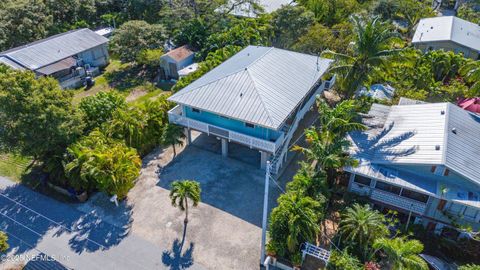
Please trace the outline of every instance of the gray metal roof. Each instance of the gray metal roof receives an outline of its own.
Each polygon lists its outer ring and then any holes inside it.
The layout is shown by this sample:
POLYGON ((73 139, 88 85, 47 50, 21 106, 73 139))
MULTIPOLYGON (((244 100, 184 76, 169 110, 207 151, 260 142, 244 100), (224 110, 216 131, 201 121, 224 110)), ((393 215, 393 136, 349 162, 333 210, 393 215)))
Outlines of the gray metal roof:
POLYGON ((8 57, 4 56, 0 56, 0 63, 5 65, 11 68, 16 69, 22 70, 25 68, 15 62, 9 59, 8 57))
POLYGON ((412 43, 420 43, 440 41, 452 41, 456 43, 475 50, 480 51, 480 26, 471 22, 452 16, 444 16, 440 17, 426 18, 420 20, 412 40, 412 43))
POLYGON ((57 35, 41 40, 22 46, 5 51, 0 53, 0 57, 3 56, 14 62, 18 65, 30 70, 35 70, 59 61, 66 58, 77 54, 108 42, 108 39, 102 36, 97 34, 89 29, 79 29, 57 35))
POLYGON ((355 132, 349 135, 352 144, 350 153, 362 162, 367 161, 373 164, 396 165, 443 165, 465 178, 480 186, 480 116, 462 109, 452 103, 427 103, 420 104, 391 106, 388 111, 384 105, 374 105, 366 118, 370 124, 370 129, 365 132, 355 132), (385 119, 383 126, 381 119, 385 119))
POLYGON ((174 102, 265 127, 277 130, 316 84, 331 64, 332 60, 320 58, 315 56, 268 47, 249 46, 169 98, 169 100, 174 102))
MULTIPOLYGON (((242 1, 236 0, 230 0, 228 4, 218 10, 224 11, 230 9, 232 5, 235 5, 233 10, 229 13, 235 16, 247 17, 254 18, 260 15, 256 11, 254 7, 250 2, 246 2, 240 3, 242 1)), ((288 5, 295 5, 296 3, 292 0, 256 0, 256 3, 264 9, 265 13, 271 13, 275 11, 283 6, 288 5)))
POLYGON ((478 184, 480 184, 480 116, 465 110, 453 104, 448 103, 448 109, 447 113, 448 117, 447 124, 447 128, 445 134, 446 146, 443 163, 452 170, 467 178, 472 180, 478 184), (456 129, 456 134, 451 130, 456 129))

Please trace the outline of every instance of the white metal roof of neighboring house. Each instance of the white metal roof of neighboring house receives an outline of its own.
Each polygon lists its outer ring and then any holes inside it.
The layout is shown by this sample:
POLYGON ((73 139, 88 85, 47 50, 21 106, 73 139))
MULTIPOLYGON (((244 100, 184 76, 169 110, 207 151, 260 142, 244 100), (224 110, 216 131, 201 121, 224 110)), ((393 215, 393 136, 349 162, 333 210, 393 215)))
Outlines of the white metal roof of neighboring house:
POLYGON ((270 47, 249 46, 169 98, 171 101, 257 125, 273 129, 279 129, 282 124, 295 109, 330 66, 332 60, 270 47))
MULTIPOLYGON (((292 0, 256 0, 257 4, 263 8, 265 13, 271 13, 275 11, 285 5, 295 5, 295 2, 292 0)), ((247 3, 242 3, 233 7, 235 8, 229 13, 235 16, 247 17, 254 18, 258 16, 258 15, 254 8, 250 3, 246 2, 247 3)), ((236 3, 241 2, 238 0, 231 0, 227 5, 219 10, 227 10, 236 3)))
POLYGON ((24 68, 24 67, 13 61, 8 58, 9 57, 4 56, 0 56, 0 63, 5 65, 11 68, 16 69, 23 70, 24 68))
POLYGON ((412 43, 425 43, 439 41, 452 41, 456 43, 480 52, 480 26, 471 22, 452 16, 443 16, 441 17, 425 18, 420 20, 412 40, 412 43))
POLYGON ((367 118, 378 119, 379 124, 373 125, 365 132, 358 132, 350 134, 352 145, 350 151, 353 156, 360 159, 361 163, 367 161, 373 164, 396 165, 442 165, 480 186, 480 116, 464 110, 451 103, 424 103, 426 104, 400 105, 390 107, 385 123, 381 125, 382 118, 385 118, 385 107, 380 104, 381 111, 374 105, 367 118))
POLYGON ((108 39, 88 29, 87 28, 75 30, 53 36, 2 52, 0 52, 0 57, 3 56, 8 58, 18 65, 30 70, 35 70, 74 55, 108 42, 108 39))

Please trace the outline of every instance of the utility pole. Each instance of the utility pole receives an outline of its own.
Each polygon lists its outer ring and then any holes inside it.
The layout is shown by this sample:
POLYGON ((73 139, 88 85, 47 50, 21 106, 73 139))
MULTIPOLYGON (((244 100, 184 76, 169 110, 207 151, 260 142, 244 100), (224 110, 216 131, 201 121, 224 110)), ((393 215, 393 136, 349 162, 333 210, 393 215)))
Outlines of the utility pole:
POLYGON ((413 204, 410 205, 409 213, 407 221, 405 228, 406 232, 408 229, 411 218, 413 206, 413 204))
POLYGON ((267 226, 268 212, 268 207, 269 189, 270 167, 270 161, 267 161, 266 167, 265 178, 264 202, 263 209, 262 230, 261 253, 260 264, 263 265, 265 261, 265 257, 266 235, 267 226))

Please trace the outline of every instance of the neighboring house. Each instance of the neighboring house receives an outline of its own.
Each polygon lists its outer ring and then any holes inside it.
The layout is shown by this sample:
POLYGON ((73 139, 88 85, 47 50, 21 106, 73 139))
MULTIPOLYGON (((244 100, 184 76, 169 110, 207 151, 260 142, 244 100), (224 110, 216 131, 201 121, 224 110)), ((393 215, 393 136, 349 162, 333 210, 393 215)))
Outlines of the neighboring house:
POLYGON ((160 69, 160 76, 162 80, 169 79, 179 79, 179 71, 183 69, 188 66, 192 65, 194 61, 194 52, 186 45, 177 48, 172 50, 165 54, 161 56, 160 69))
POLYGON ((110 38, 112 36, 114 29, 113 27, 104 27, 106 28, 102 28, 95 31, 96 34, 97 32, 97 34, 102 36, 106 38, 110 38))
POLYGON ((441 17, 425 18, 420 20, 413 38, 412 42, 415 47, 423 51, 438 50, 454 51, 456 53, 462 53, 466 58, 479 59, 480 53, 480 25, 475 24, 453 16, 443 16, 441 17))
POLYGON ((315 102, 316 96, 322 93, 326 84, 332 85, 334 81, 324 81, 320 79, 333 61, 315 56, 268 47, 249 46, 172 96, 167 100, 180 104, 169 112, 169 121, 184 126, 190 135, 190 128, 221 138, 223 156, 228 156, 228 142, 245 145, 260 152, 261 162, 261 167, 264 168, 268 159, 272 161, 273 172, 276 172, 285 160, 290 141, 300 121, 315 102))
POLYGON ((109 61, 107 46, 108 39, 88 29, 79 29, 56 35, 22 46, 11 49, 0 53, 0 62, 14 69, 34 71, 37 77, 46 76, 50 76, 59 80, 60 84, 63 88, 74 88, 80 86, 83 82, 84 77, 90 74, 94 74, 99 73, 99 68, 106 66, 109 61))
POLYGON ((367 90, 367 87, 363 87, 359 89, 356 94, 357 97, 364 96, 370 97, 379 100, 385 100, 389 101, 393 99, 395 92, 395 88, 394 88, 387 84, 372 84, 367 90))
POLYGON ((410 220, 424 225, 430 230, 440 232, 445 225, 463 225, 470 226, 475 230, 480 230, 480 116, 466 111, 451 103, 416 104, 389 106, 373 104, 368 114, 362 119, 369 129, 364 132, 353 132, 349 136, 352 142, 351 155, 360 161, 358 166, 344 169, 350 173, 348 190, 369 197, 378 208, 397 210, 404 221, 410 220))
POLYGON ((293 0, 252 0, 251 2, 239 0, 232 0, 226 5, 219 10, 225 12, 231 9, 230 14, 235 16, 242 17, 255 18, 262 13, 271 13, 275 11, 285 5, 291 5, 295 4, 293 0), (263 12, 259 12, 258 10, 252 2, 256 3, 259 7, 263 9, 263 12))

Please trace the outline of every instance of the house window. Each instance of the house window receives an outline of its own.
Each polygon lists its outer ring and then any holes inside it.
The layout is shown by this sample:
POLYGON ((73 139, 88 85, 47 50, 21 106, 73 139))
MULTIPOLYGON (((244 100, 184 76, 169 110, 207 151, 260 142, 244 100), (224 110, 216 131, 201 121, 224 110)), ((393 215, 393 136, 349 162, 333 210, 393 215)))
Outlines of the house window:
POLYGON ((479 211, 474 208, 470 207, 466 207, 464 214, 464 216, 472 220, 476 220, 475 219, 477 216, 478 212, 479 211))
POLYGON ((450 172, 449 169, 445 169, 444 174, 444 176, 448 176, 450 172))
POLYGON ((249 123, 245 123, 245 126, 249 128, 255 128, 255 125, 249 123))
POLYGON ((377 181, 375 188, 391 193, 398 195, 400 195, 401 188, 396 186, 392 185, 379 181, 377 181))
POLYGON ((457 214, 461 214, 464 208, 464 206, 459 204, 456 204, 452 202, 449 207, 448 210, 449 213, 459 215, 457 214))
POLYGON ((370 186, 371 182, 371 179, 369 178, 358 175, 355 175, 354 182, 357 183, 367 186, 370 186))
POLYGON ((195 108, 192 108, 192 112, 199 113, 200 113, 200 110, 195 108))
POLYGON ((406 189, 403 189, 401 195, 403 197, 404 197, 417 201, 424 203, 427 203, 429 196, 424 194, 406 189))

